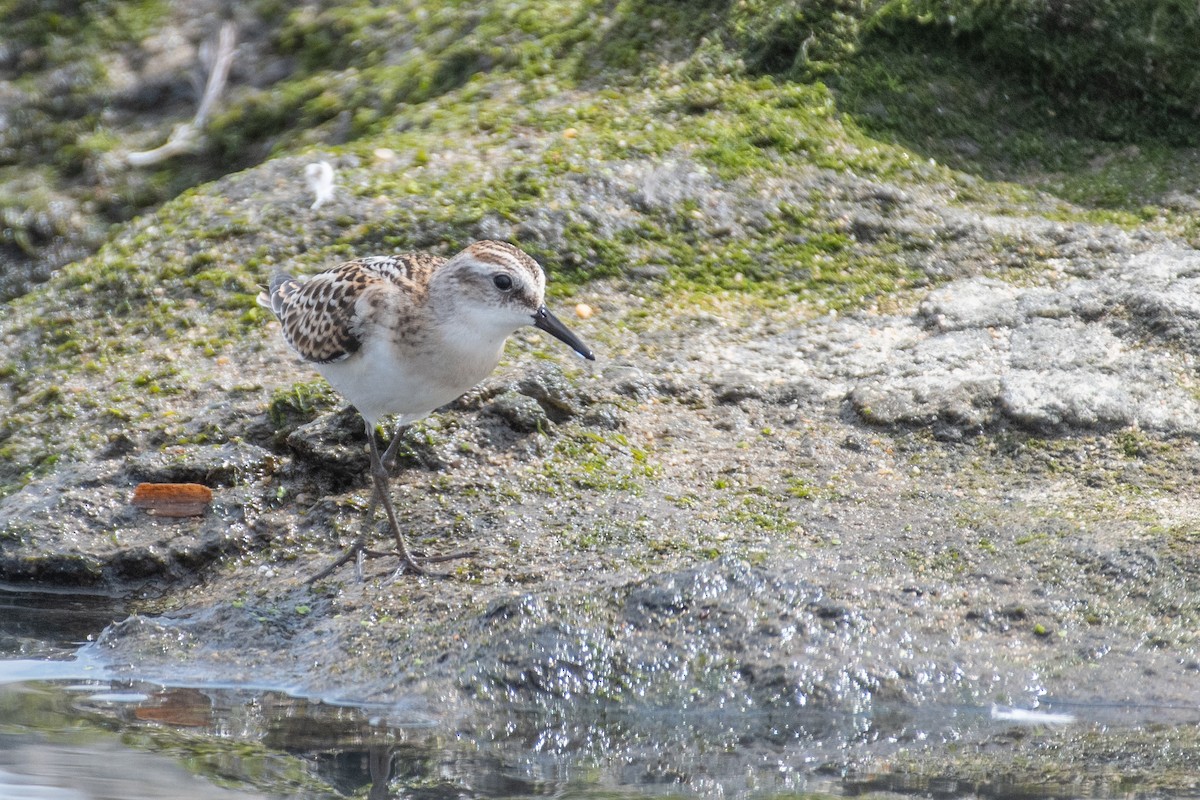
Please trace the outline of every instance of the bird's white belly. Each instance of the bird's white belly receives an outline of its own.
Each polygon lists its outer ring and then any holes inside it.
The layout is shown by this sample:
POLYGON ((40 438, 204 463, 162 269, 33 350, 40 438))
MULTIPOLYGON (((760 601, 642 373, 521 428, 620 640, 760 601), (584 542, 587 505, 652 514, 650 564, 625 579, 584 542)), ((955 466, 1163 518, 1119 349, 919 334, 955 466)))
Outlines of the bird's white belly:
POLYGON ((486 377, 498 363, 501 350, 466 355, 446 353, 439 357, 400 359, 388 342, 370 341, 360 351, 344 361, 316 366, 322 375, 374 426, 386 415, 400 415, 402 425, 418 420, 460 396, 486 377))

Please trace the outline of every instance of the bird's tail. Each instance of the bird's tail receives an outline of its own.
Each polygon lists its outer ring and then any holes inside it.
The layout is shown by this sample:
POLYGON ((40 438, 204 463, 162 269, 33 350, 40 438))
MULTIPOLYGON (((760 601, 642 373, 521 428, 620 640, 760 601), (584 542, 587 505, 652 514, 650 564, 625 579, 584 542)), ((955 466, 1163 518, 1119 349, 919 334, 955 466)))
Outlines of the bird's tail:
POLYGON ((267 289, 259 293, 256 299, 259 305, 272 311, 277 318, 281 315, 286 299, 301 286, 301 282, 290 275, 280 272, 272 275, 267 289))

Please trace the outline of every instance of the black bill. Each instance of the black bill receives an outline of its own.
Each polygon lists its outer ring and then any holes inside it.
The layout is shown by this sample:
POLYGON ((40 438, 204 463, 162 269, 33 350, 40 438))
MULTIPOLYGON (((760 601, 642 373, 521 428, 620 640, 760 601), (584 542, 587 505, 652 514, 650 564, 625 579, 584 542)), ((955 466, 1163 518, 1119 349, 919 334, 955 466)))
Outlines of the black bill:
POLYGON ((595 357, 591 350, 553 314, 543 304, 533 316, 534 326, 546 332, 570 346, 577 354, 586 359, 595 361, 595 357))

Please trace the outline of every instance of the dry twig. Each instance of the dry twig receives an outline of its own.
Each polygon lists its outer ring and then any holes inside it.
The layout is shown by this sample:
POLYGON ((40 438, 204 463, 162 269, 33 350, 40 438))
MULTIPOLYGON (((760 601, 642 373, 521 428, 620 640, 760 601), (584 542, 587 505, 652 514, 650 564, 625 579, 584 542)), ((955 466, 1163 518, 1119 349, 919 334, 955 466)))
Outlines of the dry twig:
POLYGON ((177 125, 172 132, 166 143, 152 150, 126 154, 125 161, 129 166, 136 167, 151 165, 182 154, 196 152, 203 142, 203 130, 214 107, 224 89, 233 60, 236 37, 236 27, 232 21, 225 21, 218 34, 217 46, 206 85, 195 115, 191 121, 177 125))

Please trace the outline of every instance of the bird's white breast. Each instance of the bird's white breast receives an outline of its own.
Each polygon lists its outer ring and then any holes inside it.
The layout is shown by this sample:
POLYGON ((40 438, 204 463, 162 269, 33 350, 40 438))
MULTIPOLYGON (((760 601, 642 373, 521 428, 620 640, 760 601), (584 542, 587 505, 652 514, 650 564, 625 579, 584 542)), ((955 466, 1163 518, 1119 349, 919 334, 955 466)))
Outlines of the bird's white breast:
POLYGON ((400 424, 407 424, 420 419, 463 394, 485 378, 497 366, 503 347, 503 339, 497 342, 474 341, 468 349, 434 336, 417 346, 405 347, 378 329, 365 337, 361 350, 343 361, 317 365, 318 369, 334 388, 349 400, 371 424, 376 424, 386 415, 400 415, 400 424))

